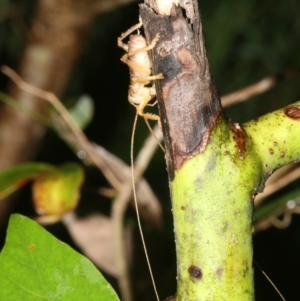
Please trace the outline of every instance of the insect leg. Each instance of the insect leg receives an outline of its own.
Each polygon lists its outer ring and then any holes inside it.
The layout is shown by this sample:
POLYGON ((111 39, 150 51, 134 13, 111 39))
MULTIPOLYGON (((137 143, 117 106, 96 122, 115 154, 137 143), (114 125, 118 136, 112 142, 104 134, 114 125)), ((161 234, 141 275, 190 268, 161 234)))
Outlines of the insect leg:
MULTIPOLYGON (((155 37, 148 46, 143 47, 130 52, 129 52, 122 57, 121 59, 121 61, 124 56, 129 57, 137 54, 141 52, 145 52, 150 50, 154 48, 156 44, 160 37, 159 33, 157 33, 155 37)), ((120 47, 124 48, 121 46, 120 46, 120 47)))
POLYGON ((120 37, 118 37, 117 43, 119 47, 123 48, 126 51, 128 51, 128 46, 127 44, 123 42, 123 39, 130 35, 133 32, 141 27, 142 25, 141 19, 140 18, 140 22, 128 29, 126 32, 122 33, 120 37))
POLYGON ((147 84, 150 81, 159 79, 163 79, 164 78, 162 73, 158 73, 160 74, 150 76, 142 77, 134 77, 132 78, 132 82, 137 83, 142 83, 143 85, 143 83, 147 84))

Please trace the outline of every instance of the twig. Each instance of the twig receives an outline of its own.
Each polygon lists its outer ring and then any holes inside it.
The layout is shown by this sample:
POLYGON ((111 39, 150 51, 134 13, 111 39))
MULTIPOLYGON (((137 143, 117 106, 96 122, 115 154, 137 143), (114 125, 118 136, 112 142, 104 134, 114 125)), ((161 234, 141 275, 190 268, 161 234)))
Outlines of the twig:
POLYGON ((161 129, 160 130, 158 123, 153 129, 153 136, 152 134, 148 136, 148 138, 144 141, 144 145, 143 146, 139 152, 135 160, 134 168, 135 172, 135 179, 138 183, 138 181, 145 171, 158 146, 157 141, 162 141, 163 137, 163 135, 161 129))
POLYGON ((290 170, 284 175, 283 175, 268 185, 266 187, 263 192, 263 193, 257 195, 254 202, 255 206, 256 207, 257 207, 269 196, 294 181, 298 178, 300 178, 300 167, 294 169, 290 171, 290 170))
POLYGON ((14 108, 15 109, 25 113, 33 119, 46 126, 51 126, 50 123, 49 118, 42 114, 32 110, 33 109, 29 109, 28 106, 27 106, 22 103, 21 103, 4 93, 0 92, 0 101, 14 108))
POLYGON ((269 76, 265 78, 254 84, 228 94, 221 97, 221 101, 224 108, 225 107, 247 100, 252 97, 263 93, 270 89, 275 85, 277 81, 275 76, 269 76))
POLYGON ((58 111, 62 118, 78 140, 83 150, 85 150, 88 155, 92 161, 102 172, 111 184, 116 190, 120 190, 120 183, 116 177, 107 166, 105 162, 98 156, 94 150, 93 146, 88 140, 82 131, 75 122, 72 118, 67 110, 61 103, 57 97, 52 93, 35 87, 23 81, 21 77, 13 70, 6 66, 2 66, 1 71, 5 74, 21 89, 35 96, 46 100, 53 105, 54 108, 58 111))
MULTIPOLYGON (((123 232, 123 224, 124 214, 132 195, 130 180, 122 185, 120 181, 107 165, 105 161, 101 159, 95 150, 94 147, 88 140, 84 134, 71 117, 65 108, 54 94, 34 87, 24 81, 10 68, 3 66, 1 69, 3 73, 12 79, 20 89, 46 100, 54 106, 75 137, 78 139, 80 147, 86 152, 94 164, 99 168, 110 183, 119 194, 113 204, 112 211, 112 216, 114 227, 114 233, 116 240, 116 257, 118 266, 120 271, 119 284, 124 297, 123 300, 131 300, 131 295, 128 274, 127 260, 124 255, 123 232)), ((276 83, 275 77, 269 76, 255 84, 222 97, 223 106, 228 106, 238 102, 243 101, 258 94, 262 93, 273 87, 276 83)), ((153 136, 149 135, 135 162, 135 179, 137 184, 146 169, 153 154, 157 147, 157 142, 153 136)), ((288 178, 284 179, 273 185, 268 194, 270 194, 277 190, 276 186, 283 187, 294 179, 299 176, 299 170, 295 170, 288 178)), ((157 124, 153 130, 158 140, 162 141, 162 132, 157 124)))
MULTIPOLYGON (((118 280, 124 301, 129 301, 132 299, 128 271, 127 260, 125 255, 124 257, 124 244, 123 240, 124 236, 123 225, 124 214, 127 207, 128 203, 132 196, 131 182, 129 179, 121 184, 117 176, 110 170, 105 161, 101 159, 97 153, 93 144, 90 143, 82 131, 77 125, 68 112, 58 99, 53 93, 42 90, 27 83, 15 72, 7 66, 3 66, 1 69, 3 73, 7 75, 21 89, 38 97, 46 100, 53 105, 73 134, 78 141, 80 146, 88 155, 92 161, 103 173, 114 188, 118 192, 118 196, 114 202, 112 208, 112 219, 116 244, 116 257, 117 265, 120 271, 120 275, 118 280)), ((135 179, 138 182, 148 165, 157 147, 157 140, 151 135, 149 135, 138 157, 136 164, 135 164, 137 172, 135 179)), ((154 130, 156 137, 161 137, 160 129, 157 126, 154 130)))
MULTIPOLYGON (((239 90, 237 90, 226 95, 221 96, 222 107, 228 107, 235 104, 246 101, 252 97, 256 96, 265 92, 272 88, 278 83, 279 79, 289 79, 299 74, 299 72, 291 70, 284 72, 282 76, 275 76, 277 75, 268 76, 251 85, 245 87, 239 90)), ((158 125, 154 128, 154 132, 159 129, 158 125)), ((162 142, 162 135, 157 139, 162 142)))
POLYGON ((123 222, 124 216, 128 203, 132 196, 132 191, 130 182, 128 182, 123 184, 122 188, 118 196, 112 204, 111 215, 113 227, 113 231, 115 244, 115 253, 116 263, 119 272, 118 277, 118 282, 120 289, 123 301, 131 301, 132 299, 131 286, 129 278, 128 266, 126 257, 124 253, 125 248, 124 241, 124 227, 123 222))
MULTIPOLYGON (((128 203, 134 192, 130 183, 130 188, 125 182, 124 184, 123 191, 116 200, 113 204, 112 209, 112 218, 114 230, 116 237, 115 239, 116 243, 116 258, 117 258, 120 276, 119 281, 119 286, 122 287, 122 301, 130 301, 131 299, 130 288, 129 290, 130 284, 128 280, 128 270, 126 258, 124 254, 124 243, 123 239, 124 235, 123 219, 128 203)), ((154 128, 155 139, 152 134, 146 139, 142 148, 139 153, 134 165, 134 179, 137 184, 142 175, 146 169, 154 153, 157 148, 157 143, 156 138, 159 139, 161 135, 159 128, 154 128)), ((144 239, 143 242, 144 245, 144 239)))
POLYGON ((272 226, 276 227, 280 229, 283 229, 289 226, 291 222, 292 218, 292 214, 300 214, 300 211, 299 198, 296 199, 288 202, 285 205, 278 208, 274 211, 271 214, 271 215, 264 219, 254 224, 254 233, 265 230, 272 226), (282 215, 283 215, 282 219, 277 218, 282 215))
POLYGON ((252 97, 256 96, 265 92, 269 90, 277 84, 281 80, 286 79, 290 79, 300 74, 298 70, 289 70, 280 74, 268 76, 253 84, 243 88, 235 91, 229 94, 221 96, 222 107, 227 107, 247 100, 252 97))
MULTIPOLYGON (((136 189, 138 198, 138 202, 141 215, 148 223, 154 226, 158 229, 161 229, 163 221, 162 212, 161 206, 158 199, 154 194, 146 180, 141 177, 139 181, 138 181, 136 189)), ((117 175, 119 179, 122 183, 127 182, 130 177, 131 179, 131 171, 130 167, 126 164, 119 158, 115 156, 109 152, 99 145, 95 145, 95 149, 100 156, 108 163, 110 167, 117 175)), ((137 163, 138 169, 140 164, 148 165, 153 153, 157 148, 157 144, 155 140, 150 134, 140 152, 143 153, 147 152, 147 157, 145 158, 143 154, 143 163, 137 163)), ((156 136, 160 136, 162 135, 161 131, 157 128, 156 136)), ((111 195, 112 191, 103 190, 111 195)), ((116 197, 117 193, 114 189, 114 196, 116 197)))

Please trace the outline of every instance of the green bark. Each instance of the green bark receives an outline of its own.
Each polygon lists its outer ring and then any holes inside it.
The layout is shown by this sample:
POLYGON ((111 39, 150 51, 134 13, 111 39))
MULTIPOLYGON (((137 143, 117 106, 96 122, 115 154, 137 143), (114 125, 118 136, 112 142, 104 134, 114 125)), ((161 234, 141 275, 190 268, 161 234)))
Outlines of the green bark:
MULTIPOLYGON (((178 273, 178 290, 176 300, 189 300, 206 301, 210 300, 225 301, 245 301, 254 300, 252 257, 252 202, 254 195, 263 188, 264 182, 273 170, 290 163, 300 158, 300 122, 299 117, 293 119, 286 115, 286 108, 247 123, 241 128, 237 125, 220 118, 210 136, 210 141, 203 153, 198 154, 186 162, 180 169, 175 171, 175 177, 171 185, 177 251, 178 273)), ((293 105, 296 110, 300 110, 300 102, 293 105)))
POLYGON ((253 201, 256 194, 263 190, 265 181, 275 170, 300 158, 300 102, 261 117, 241 126, 223 117, 219 96, 209 71, 209 66, 204 44, 201 21, 197 1, 182 1, 173 6, 169 12, 163 11, 149 0, 146 5, 140 5, 140 11, 148 43, 159 33, 160 37, 152 51, 153 74, 163 73, 164 78, 156 82, 156 89, 166 152, 166 158, 171 190, 177 253, 178 286, 177 295, 169 300, 184 301, 247 301, 254 300, 252 257, 252 231, 253 201))
POLYGON ((243 127, 253 144, 262 161, 265 172, 269 175, 278 168, 299 160, 300 156, 300 101, 297 102, 277 111, 267 114, 255 120, 246 123, 243 127))

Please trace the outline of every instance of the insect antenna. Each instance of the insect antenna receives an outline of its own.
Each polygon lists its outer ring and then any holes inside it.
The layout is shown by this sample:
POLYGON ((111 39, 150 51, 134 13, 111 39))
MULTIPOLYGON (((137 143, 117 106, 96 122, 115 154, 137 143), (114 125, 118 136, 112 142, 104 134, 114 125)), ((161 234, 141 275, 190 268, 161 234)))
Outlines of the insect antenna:
POLYGON ((150 262, 144 237, 140 219, 138 205, 137 201, 136 188, 135 182, 134 161, 133 151, 134 147, 134 140, 137 122, 138 118, 138 114, 136 113, 133 125, 132 133, 131 138, 130 161, 131 159, 131 170, 132 184, 134 203, 136 211, 138 226, 141 238, 144 251, 150 275, 157 301, 160 301, 155 282, 150 262))
POLYGON ((287 301, 286 300, 281 293, 274 283, 266 273, 255 260, 253 260, 255 264, 266 278, 276 291, 283 301, 287 301))
POLYGON ((164 153, 165 151, 165 149, 164 148, 157 137, 156 136, 154 132, 147 119, 145 117, 144 119, 146 124, 149 130, 158 144, 164 153))

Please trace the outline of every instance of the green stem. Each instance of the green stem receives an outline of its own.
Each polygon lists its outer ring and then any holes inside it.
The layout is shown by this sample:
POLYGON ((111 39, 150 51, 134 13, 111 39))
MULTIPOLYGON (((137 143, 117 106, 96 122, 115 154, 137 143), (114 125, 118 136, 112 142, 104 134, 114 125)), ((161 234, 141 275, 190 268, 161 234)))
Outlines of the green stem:
POLYGON ((269 175, 277 169, 300 159, 300 100, 298 102, 268 114, 262 116, 243 125, 244 130, 252 141, 254 147, 261 158, 265 172, 269 175))
POLYGON ((211 135, 211 142, 204 152, 190 159, 181 169, 176 171, 172 187, 173 208, 176 238, 178 262, 178 287, 177 300, 203 300, 246 301, 253 299, 252 243, 251 236, 252 203, 250 197, 254 188, 261 179, 261 171, 259 158, 249 149, 246 155, 239 152, 233 139, 234 133, 230 131, 225 121, 221 118, 211 135))
POLYGON ((263 188, 265 180, 273 170, 296 160, 300 157, 299 137, 300 129, 299 119, 291 119, 286 113, 289 107, 299 108, 299 103, 261 117, 244 125, 245 131, 238 125, 220 118, 210 137, 210 141, 203 153, 198 154, 189 160, 179 169, 175 171, 175 177, 171 184, 177 251, 178 275, 178 284, 177 301, 188 300, 207 301, 211 300, 224 301, 247 301, 254 300, 253 274, 252 263, 252 201, 255 195, 263 188))

